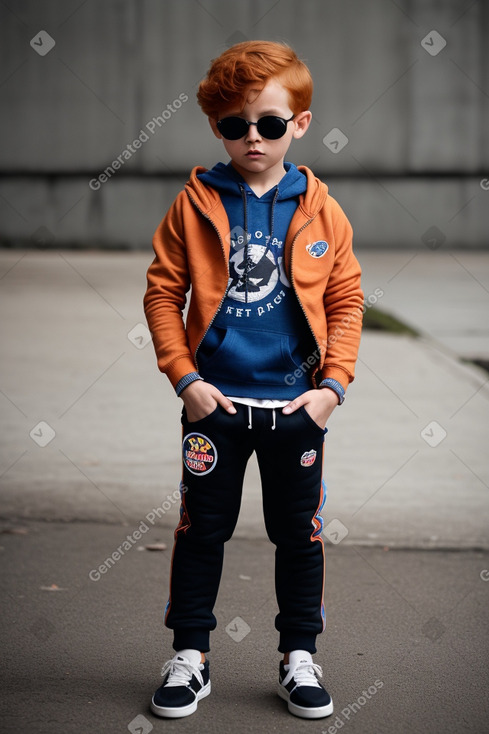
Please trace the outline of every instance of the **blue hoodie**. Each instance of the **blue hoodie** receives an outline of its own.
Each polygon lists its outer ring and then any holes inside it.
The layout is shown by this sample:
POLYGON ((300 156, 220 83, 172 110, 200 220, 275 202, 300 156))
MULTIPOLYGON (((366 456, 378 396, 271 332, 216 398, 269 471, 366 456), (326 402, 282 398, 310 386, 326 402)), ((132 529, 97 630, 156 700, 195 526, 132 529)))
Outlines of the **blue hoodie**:
POLYGON ((306 190, 306 177, 292 163, 284 163, 286 172, 279 183, 259 198, 231 164, 218 163, 213 169, 197 176, 202 182, 218 190, 229 219, 231 247, 229 263, 230 278, 227 293, 215 318, 199 348, 198 356, 199 374, 207 381, 219 388, 225 395, 290 400, 313 386, 306 372, 290 387, 284 380, 285 376, 293 371, 310 356, 316 347, 310 329, 283 267, 283 248, 290 223, 298 203, 298 196, 306 190))

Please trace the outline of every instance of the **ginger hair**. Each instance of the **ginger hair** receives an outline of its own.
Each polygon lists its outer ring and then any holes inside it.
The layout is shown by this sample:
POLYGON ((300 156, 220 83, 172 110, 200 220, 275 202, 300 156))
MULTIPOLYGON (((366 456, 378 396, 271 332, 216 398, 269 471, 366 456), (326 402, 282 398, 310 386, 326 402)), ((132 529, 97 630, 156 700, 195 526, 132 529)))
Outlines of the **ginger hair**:
POLYGON ((289 105, 294 115, 309 109, 312 97, 313 84, 310 72, 306 65, 287 44, 268 41, 246 41, 234 45, 213 60, 206 76, 200 84, 197 94, 197 100, 204 113, 211 118, 218 119, 220 113, 230 107, 237 106, 241 109, 246 101, 246 93, 251 84, 255 84, 257 89, 262 89, 271 78, 276 78, 289 93, 289 105))

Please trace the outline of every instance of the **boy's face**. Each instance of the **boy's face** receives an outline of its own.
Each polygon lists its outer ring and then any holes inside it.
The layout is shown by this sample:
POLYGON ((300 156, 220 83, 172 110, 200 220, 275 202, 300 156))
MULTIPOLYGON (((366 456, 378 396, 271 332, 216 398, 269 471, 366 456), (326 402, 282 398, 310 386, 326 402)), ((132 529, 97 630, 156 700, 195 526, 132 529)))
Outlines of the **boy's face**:
MULTIPOLYGON (((283 169, 284 158, 293 138, 300 138, 306 132, 312 116, 309 111, 304 111, 295 116, 293 120, 288 122, 285 134, 279 139, 268 139, 260 135, 255 125, 249 125, 246 134, 237 140, 228 140, 222 137, 216 125, 216 120, 209 119, 215 136, 222 139, 224 146, 234 165, 246 179, 246 173, 257 174, 268 172, 272 169, 283 169)), ((231 107, 221 111, 219 119, 232 116, 236 116, 255 123, 262 117, 269 115, 274 115, 287 120, 292 117, 293 113, 289 105, 289 94, 278 80, 271 78, 261 91, 253 88, 248 89, 245 105, 240 109, 236 107, 231 107)))

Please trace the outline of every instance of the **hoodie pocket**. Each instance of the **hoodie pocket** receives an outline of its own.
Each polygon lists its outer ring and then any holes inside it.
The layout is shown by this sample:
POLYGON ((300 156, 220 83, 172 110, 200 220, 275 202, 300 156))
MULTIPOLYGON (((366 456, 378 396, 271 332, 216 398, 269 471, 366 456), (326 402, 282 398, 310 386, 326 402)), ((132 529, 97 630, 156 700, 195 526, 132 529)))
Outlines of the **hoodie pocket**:
POLYGON ((292 356, 289 335, 248 329, 239 329, 228 328, 224 337, 217 349, 209 358, 199 355, 199 370, 204 379, 211 381, 213 377, 227 383, 246 384, 257 383, 263 385, 286 385, 285 377, 299 367, 294 361, 292 356))

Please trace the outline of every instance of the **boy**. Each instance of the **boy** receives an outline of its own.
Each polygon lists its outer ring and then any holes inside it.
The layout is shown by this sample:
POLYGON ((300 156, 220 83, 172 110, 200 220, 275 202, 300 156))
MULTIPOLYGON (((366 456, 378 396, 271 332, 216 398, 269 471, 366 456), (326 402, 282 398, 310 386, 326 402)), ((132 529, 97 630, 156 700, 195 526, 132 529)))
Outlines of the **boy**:
POLYGON ((183 402, 183 467, 181 517, 175 533, 169 599, 165 612, 165 625, 173 630, 175 655, 163 671, 163 683, 152 698, 151 711, 162 717, 183 717, 196 711, 198 700, 210 694, 208 652, 210 631, 217 627, 213 611, 221 575, 224 544, 231 537, 238 517, 244 472, 249 457, 255 450, 261 475, 265 523, 269 538, 276 546, 276 592, 279 611, 275 621, 281 654, 278 691, 291 713, 304 718, 322 718, 334 712, 331 697, 319 681, 323 671, 312 660, 317 634, 324 630, 325 617, 323 603, 324 559, 321 511, 323 505, 322 458, 326 422, 351 381, 359 345, 363 296, 360 286, 360 268, 352 250, 350 225, 340 207, 310 170, 283 161, 292 139, 302 138, 311 122, 312 81, 308 68, 286 44, 253 41, 236 44, 214 60, 198 91, 198 102, 231 159, 227 166, 220 162, 211 170, 197 167, 158 228, 153 241, 155 257, 148 271, 148 288, 143 302, 160 369, 166 374, 183 402), (186 324, 181 317, 189 287, 192 291, 186 324))

